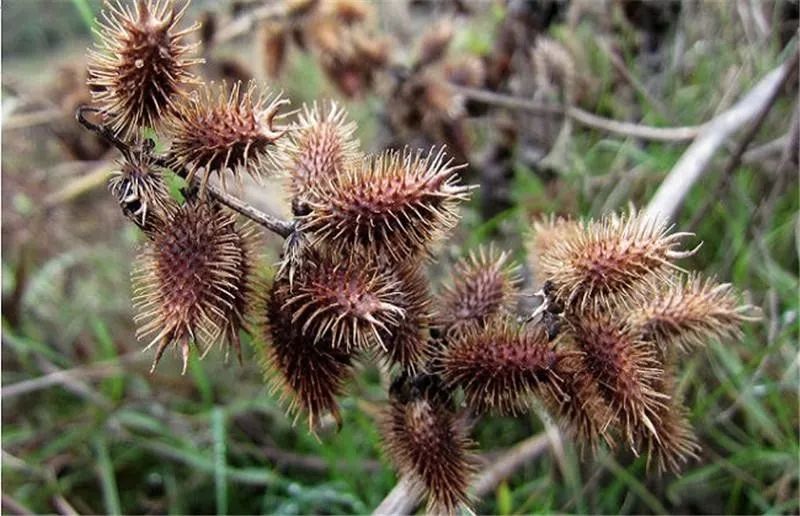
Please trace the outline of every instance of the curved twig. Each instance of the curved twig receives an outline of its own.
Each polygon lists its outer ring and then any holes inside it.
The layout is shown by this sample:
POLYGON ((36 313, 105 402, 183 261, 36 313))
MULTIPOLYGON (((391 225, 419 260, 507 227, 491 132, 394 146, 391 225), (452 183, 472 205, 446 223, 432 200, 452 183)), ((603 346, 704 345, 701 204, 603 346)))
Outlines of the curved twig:
MULTIPOLYGON (((255 222, 263 227, 284 238, 289 237, 296 229, 295 223, 271 216, 211 185, 206 185, 209 196, 231 209, 255 222)), ((100 136, 116 147, 126 158, 130 157, 131 146, 119 138, 106 126, 89 121, 86 117, 85 113, 99 113, 100 109, 83 105, 76 109, 76 119, 82 126, 100 136)), ((171 165, 168 160, 162 157, 155 157, 155 164, 168 169, 172 169, 171 165)), ((188 176, 188 170, 177 170, 176 173, 184 179, 188 176)), ((199 178, 194 178, 193 183, 199 186, 199 178)))
POLYGON ((556 116, 565 116, 585 126, 624 136, 656 141, 664 141, 671 142, 692 140, 704 129, 705 125, 667 128, 648 126, 626 122, 622 122, 598 116, 576 107, 566 107, 526 100, 512 96, 479 89, 453 86, 456 92, 469 100, 515 109, 519 109, 539 115, 556 116))

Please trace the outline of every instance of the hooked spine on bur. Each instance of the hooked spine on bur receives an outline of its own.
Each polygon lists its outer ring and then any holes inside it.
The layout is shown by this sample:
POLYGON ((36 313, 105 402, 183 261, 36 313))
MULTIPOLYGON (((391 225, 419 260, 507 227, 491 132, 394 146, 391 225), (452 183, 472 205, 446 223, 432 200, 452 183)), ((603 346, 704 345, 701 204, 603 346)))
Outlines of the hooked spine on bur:
POLYGON ((89 50, 88 84, 92 89, 93 100, 114 132, 127 138, 135 136, 143 127, 158 128, 163 124, 163 119, 174 110, 176 101, 186 95, 188 87, 199 82, 189 69, 205 61, 201 59, 188 57, 196 51, 197 45, 182 42, 200 27, 197 23, 182 31, 177 28, 186 12, 189 2, 178 8, 170 1, 154 0, 137 0, 135 7, 125 6, 119 0, 107 3, 99 18, 97 32, 99 39, 95 49, 89 50))
POLYGON ((494 246, 480 248, 455 264, 453 268, 451 283, 445 285, 439 299, 438 322, 446 332, 459 331, 467 326, 486 323, 491 317, 504 313, 511 313, 515 310, 519 295, 519 286, 521 282, 518 265, 510 260, 510 253, 506 251, 500 252, 494 246))
MULTIPOLYGON (((135 9, 112 3, 101 22, 101 47, 92 54, 89 83, 96 89, 94 109, 108 126, 79 121, 118 147, 124 155, 109 185, 124 214, 143 229, 147 239, 133 275, 138 335, 155 348, 153 369, 171 344, 181 350, 184 373, 193 342, 207 350, 222 340, 243 360, 239 332, 253 333, 263 375, 296 419, 304 416, 312 433, 328 415, 342 425, 339 401, 360 360, 379 359, 394 379, 380 426, 387 456, 427 494, 429 511, 453 513, 471 503, 467 491, 475 469, 466 411, 517 414, 530 410, 535 397, 581 443, 591 449, 623 441, 660 470, 676 470, 700 453, 674 382, 674 350, 688 352, 712 338, 737 338, 742 324, 758 317, 750 305, 741 306, 732 288, 688 275, 673 262, 696 252, 683 250, 684 233, 635 213, 582 221, 551 217, 534 222, 527 248, 538 306, 526 317, 516 312, 523 293, 521 276, 509 253, 484 247, 455 264, 451 280, 432 298, 424 265, 460 218, 458 210, 473 188, 460 182, 464 164, 456 164, 442 149, 389 151, 374 156, 363 155, 345 110, 335 103, 306 105, 295 122, 278 126, 287 99, 264 92, 254 83, 202 87, 190 96, 184 88, 196 81, 187 69, 199 61, 189 58, 192 47, 181 42, 196 26, 179 32, 176 28, 185 11, 167 1, 139 0, 135 9), (286 179, 294 221, 277 221, 223 192, 228 179, 274 174, 286 179), (267 287, 256 280, 260 244, 253 225, 241 224, 231 209, 285 238, 282 261, 267 287), (168 167, 187 180, 182 202, 171 198, 164 182, 168 167), (163 155, 136 134, 152 126, 168 145, 163 155), (223 190, 206 184, 212 174, 219 176, 223 190)), ((359 55, 355 39, 336 41, 337 23, 358 25, 367 12, 339 1, 325 7, 314 43, 334 62, 343 54, 359 55)), ((427 42, 421 59, 438 61, 450 38, 445 29, 427 42)), ((297 2, 286 11, 288 17, 318 16, 315 2, 297 2)), ((342 81, 365 79, 357 66, 336 72, 342 81)))
POLYGON ((202 172, 201 192, 212 174, 219 175, 224 187, 229 173, 239 181, 243 173, 257 179, 270 173, 274 159, 271 151, 276 141, 286 133, 286 127, 276 127, 275 122, 280 115, 280 109, 290 102, 279 94, 258 92, 255 82, 250 82, 244 90, 240 81, 229 88, 225 85, 203 85, 200 91, 183 99, 167 122, 171 137, 169 163, 176 168, 188 170, 187 180, 191 181, 196 173, 202 172))

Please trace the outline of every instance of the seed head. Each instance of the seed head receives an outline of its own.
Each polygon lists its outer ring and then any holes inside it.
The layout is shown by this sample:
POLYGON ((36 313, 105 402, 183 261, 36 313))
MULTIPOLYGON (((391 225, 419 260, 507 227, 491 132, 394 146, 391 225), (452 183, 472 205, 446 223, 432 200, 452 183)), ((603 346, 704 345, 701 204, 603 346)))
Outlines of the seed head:
POLYGON ((135 320, 140 323, 138 332, 139 338, 155 334, 148 346, 158 345, 152 369, 154 369, 169 343, 180 343, 185 374, 191 342, 204 342, 208 348, 219 339, 247 273, 244 261, 243 242, 235 227, 235 216, 226 213, 216 206, 197 202, 189 202, 170 211, 163 224, 155 226, 152 239, 147 245, 134 272, 134 303, 140 311, 135 320))
POLYGON ((289 313, 291 322, 297 326, 302 334, 312 342, 328 341, 333 347, 347 350, 368 348, 374 345, 384 348, 383 336, 396 327, 405 316, 405 310, 401 308, 403 293, 399 290, 400 284, 398 278, 389 269, 374 261, 362 259, 355 254, 345 258, 337 254, 316 251, 308 255, 301 269, 295 273, 291 295, 287 297, 283 309, 289 313))
POLYGON ((98 23, 98 42, 95 49, 89 51, 88 80, 94 100, 114 133, 128 138, 144 127, 159 127, 163 118, 173 110, 175 100, 184 95, 184 87, 197 82, 188 69, 204 60, 189 58, 197 46, 183 43, 187 35, 199 28, 198 23, 184 30, 177 29, 190 2, 177 9, 171 1, 153 0, 137 0, 135 7, 124 6, 118 1, 108 3, 106 9, 102 11, 98 23))
POLYGON ((168 124, 173 139, 170 150, 170 160, 175 169, 187 169, 189 181, 198 171, 203 174, 203 188, 211 173, 219 174, 225 186, 227 171, 239 180, 243 172, 257 179, 268 171, 265 160, 269 158, 272 144, 285 133, 285 129, 275 127, 274 123, 281 107, 289 102, 278 95, 271 96, 265 93, 256 93, 256 84, 250 81, 246 90, 241 91, 241 82, 236 82, 230 90, 223 84, 218 87, 204 86, 202 92, 184 100, 178 107, 176 114, 169 119, 168 124))
POLYGON ((741 335, 740 325, 744 322, 758 319, 751 305, 740 306, 735 293, 730 284, 718 284, 709 279, 704 280, 695 274, 684 280, 674 280, 661 294, 651 298, 647 304, 632 312, 630 316, 632 324, 640 329, 647 340, 651 339, 664 349, 677 349, 684 352, 706 344, 708 340, 715 338, 733 338, 741 335))
POLYGON ((467 199, 469 188, 457 184, 459 166, 452 165, 452 160, 446 160, 443 149, 436 152, 432 149, 427 155, 395 152, 388 152, 366 161, 361 168, 348 169, 317 188, 310 203, 311 211, 304 219, 302 229, 314 233, 317 239, 334 248, 348 253, 360 248, 372 255, 382 255, 399 262, 428 248, 437 237, 454 226, 458 219, 457 208, 459 202, 467 199))
POLYGON ((689 460, 699 460, 700 446, 687 416, 689 411, 682 405, 671 401, 670 406, 660 414, 659 431, 658 438, 650 432, 640 432, 640 447, 646 447, 648 456, 647 467, 650 468, 654 466, 660 472, 670 471, 678 475, 689 460))
POLYGON ((553 372, 559 356, 549 344, 546 333, 539 326, 520 328, 507 317, 498 317, 487 323, 485 327, 471 326, 442 349, 437 360, 437 370, 449 388, 463 388, 468 406, 480 412, 492 411, 502 414, 513 414, 524 411, 532 395, 538 390, 550 390, 559 393, 559 379, 553 372))
POLYGON ((113 196, 117 199, 125 215, 148 234, 152 233, 155 224, 162 223, 166 212, 173 203, 170 197, 160 168, 156 164, 150 151, 151 144, 141 144, 135 146, 120 159, 116 163, 116 167, 109 181, 109 187, 113 196))
POLYGON ((347 168, 355 165, 355 161, 359 156, 359 141, 353 137, 357 125, 353 122, 347 122, 345 110, 332 101, 328 107, 320 107, 315 103, 310 107, 305 105, 298 121, 287 136, 279 145, 280 152, 276 158, 277 167, 289 175, 289 189, 293 198, 307 193, 312 186, 322 181, 329 181, 347 168))
POLYGON ((590 372, 598 386, 601 393, 631 444, 637 428, 643 427, 657 436, 658 414, 670 397, 659 389, 663 370, 651 345, 639 339, 637 331, 620 318, 607 313, 587 311, 578 316, 569 318, 570 332, 582 354, 584 369, 590 372))
POLYGON ((577 222, 561 217, 551 215, 538 218, 533 221, 530 234, 527 241, 528 261, 530 269, 536 280, 536 284, 542 284, 546 280, 542 276, 541 256, 551 251, 552 247, 567 237, 575 234, 581 230, 580 226, 577 222))
POLYGON ((613 442, 608 431, 613 426, 614 416, 605 401, 595 380, 586 366, 582 352, 565 352, 561 351, 553 369, 553 374, 560 379, 559 387, 562 395, 551 390, 541 392, 544 403, 548 410, 574 438, 574 441, 593 451, 602 441, 613 447, 613 442))
POLYGON ((405 311, 405 316, 396 327, 390 329, 387 336, 383 338, 385 349, 383 353, 389 364, 397 364, 404 372, 413 373, 418 372, 430 357, 431 349, 429 345, 427 333, 431 323, 431 302, 425 276, 420 268, 406 263, 396 271, 399 282, 398 290, 403 293, 398 305, 405 311))
POLYGON ((455 414, 450 401, 435 377, 423 375, 410 378, 403 375, 392 384, 389 404, 380 421, 381 433, 385 451, 396 468, 418 485, 428 498, 428 512, 435 514, 456 514, 459 507, 468 505, 470 500, 467 491, 470 479, 475 471, 475 461, 471 454, 472 442, 468 437, 465 421, 455 414))
POLYGON ((233 297, 225 312, 222 327, 225 339, 229 346, 226 352, 226 357, 231 346, 234 350, 241 365, 242 361, 241 344, 239 336, 239 331, 245 328, 248 316, 252 307, 256 304, 258 283, 256 279, 256 270, 260 240, 259 234, 254 225, 247 223, 235 228, 235 232, 238 239, 238 246, 241 252, 241 262, 240 275, 236 278, 231 278, 231 282, 236 288, 232 289, 233 297))
POLYGON ((566 224, 560 232, 562 237, 542 252, 539 258, 542 275, 553 282, 556 289, 556 297, 569 305, 575 302, 582 307, 595 304, 606 306, 628 301, 637 293, 637 288, 668 280, 670 272, 679 268, 670 261, 692 255, 697 250, 679 251, 680 240, 690 233, 669 233, 670 229, 663 223, 637 215, 624 216, 610 215, 599 221, 591 221, 580 224, 566 224))
POLYGON ((482 324, 495 315, 512 311, 516 304, 518 296, 518 286, 521 281, 517 265, 512 262, 508 252, 499 252, 492 245, 488 248, 482 247, 476 252, 472 252, 467 258, 461 260, 454 266, 451 283, 445 287, 438 304, 439 308, 438 323, 448 332, 458 331, 471 324, 482 324))
POLYGON ((273 283, 263 308, 264 318, 263 333, 267 344, 263 349, 261 364, 265 377, 270 384, 272 392, 279 391, 281 401, 288 400, 288 411, 295 414, 295 422, 302 412, 307 413, 308 427, 312 432, 324 414, 329 413, 341 424, 337 398, 343 391, 345 382, 353 373, 352 355, 341 346, 336 348, 328 337, 316 342, 302 334, 300 326, 292 321, 291 313, 284 308, 288 299, 292 294, 287 280, 282 279, 273 283))

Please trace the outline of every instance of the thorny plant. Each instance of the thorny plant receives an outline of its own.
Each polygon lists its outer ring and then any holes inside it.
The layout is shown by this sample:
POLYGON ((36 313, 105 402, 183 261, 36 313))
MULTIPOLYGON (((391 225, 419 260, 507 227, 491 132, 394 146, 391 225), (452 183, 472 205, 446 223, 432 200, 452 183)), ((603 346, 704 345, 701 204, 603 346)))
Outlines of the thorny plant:
POLYGON ((109 187, 124 212, 147 236, 133 276, 139 334, 154 351, 153 369, 170 346, 181 350, 184 371, 194 346, 204 354, 221 341, 242 360, 239 332, 251 333, 265 377, 296 416, 304 414, 312 433, 327 414, 342 424, 337 401, 360 360, 379 360, 394 377, 379 425, 387 454, 398 470, 423 488, 431 511, 451 513, 471 502, 467 491, 476 463, 468 422, 479 414, 519 414, 532 409, 537 398, 582 446, 624 446, 645 455, 656 469, 677 471, 700 451, 674 384, 680 357, 714 338, 739 336, 741 324, 756 316, 731 287, 685 272, 675 262, 696 252, 683 246, 690 233, 675 233, 663 223, 634 213, 586 221, 546 218, 534 222, 529 240, 530 267, 541 289, 529 294, 541 302, 532 314, 516 314, 521 283, 518 266, 494 247, 479 249, 454 266, 452 278, 436 296, 429 289, 424 265, 433 259, 435 247, 459 221, 458 207, 472 189, 459 183, 460 168, 441 149, 388 151, 376 156, 363 156, 345 112, 333 102, 304 107, 295 121, 282 126, 287 99, 261 92, 257 85, 212 86, 198 82, 189 69, 199 63, 186 40, 197 26, 179 29, 186 8, 161 0, 138 0, 135 5, 110 4, 101 15, 98 48, 90 53, 89 74, 95 105, 78 109, 78 121, 120 148, 122 156, 109 187), (294 214, 293 222, 280 221, 261 213, 227 193, 228 182, 245 174, 258 178, 277 173, 285 179, 294 214), (261 244, 253 221, 285 239, 282 261, 268 285, 255 277, 261 244), (181 202, 170 196, 165 183, 170 169, 188 181, 181 202), (169 146, 164 154, 156 154, 153 142, 139 136, 149 127, 169 146), (90 111, 102 121, 98 125, 86 119, 90 111), (208 181, 215 175, 223 189, 208 181))

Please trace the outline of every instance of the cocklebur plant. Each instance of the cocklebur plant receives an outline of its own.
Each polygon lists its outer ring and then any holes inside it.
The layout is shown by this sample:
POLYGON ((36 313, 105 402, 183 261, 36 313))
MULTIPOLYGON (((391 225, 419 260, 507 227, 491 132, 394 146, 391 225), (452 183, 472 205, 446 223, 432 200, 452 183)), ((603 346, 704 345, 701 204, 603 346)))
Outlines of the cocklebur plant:
POLYGON ((701 452, 676 389, 677 357, 714 338, 736 337, 742 324, 756 317, 751 306, 741 306, 733 289, 685 272, 676 262, 698 250, 683 248, 688 235, 634 213, 584 221, 551 218, 533 223, 528 250, 537 291, 522 292, 519 268, 506 253, 492 246, 475 251, 453 266, 453 277, 433 293, 425 268, 460 217, 459 208, 473 188, 460 182, 461 168, 442 149, 389 151, 364 156, 343 108, 332 102, 307 106, 292 120, 282 110, 289 102, 253 84, 189 87, 190 45, 175 42, 191 32, 176 27, 186 9, 167 2, 140 0, 135 7, 113 4, 104 16, 103 45, 89 65, 98 105, 79 108, 78 121, 116 145, 122 155, 109 186, 123 213, 143 230, 145 242, 133 274, 139 335, 154 352, 153 369, 169 348, 180 350, 183 373, 195 346, 204 355, 221 342, 243 359, 239 332, 250 332, 264 377, 295 419, 304 418, 314 433, 328 415, 342 426, 339 402, 360 361, 377 361, 394 379, 378 423, 389 460, 428 497, 428 510, 451 514, 472 503, 468 490, 477 463, 469 429, 477 416, 524 413, 543 405, 578 443, 589 449, 623 443, 636 453, 645 453, 658 470, 676 470, 701 452), (280 177, 286 184, 294 220, 275 220, 232 195, 242 174, 280 177), (267 282, 257 277, 260 244, 253 222, 283 238, 283 257, 267 282), (165 177, 173 172, 187 181, 180 200, 168 194, 165 177), (528 295, 540 300, 534 313, 518 314, 519 297, 528 295), (157 153, 153 141, 141 137, 146 129, 154 131, 167 150, 157 153), (119 78, 107 64, 118 59, 119 78), (141 70, 136 80, 124 77, 130 70, 141 70), (100 123, 88 121, 86 113, 95 113, 100 123))

